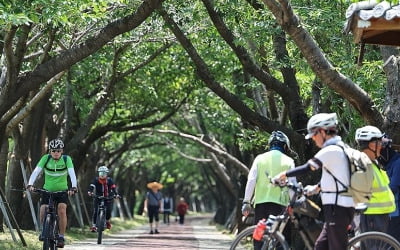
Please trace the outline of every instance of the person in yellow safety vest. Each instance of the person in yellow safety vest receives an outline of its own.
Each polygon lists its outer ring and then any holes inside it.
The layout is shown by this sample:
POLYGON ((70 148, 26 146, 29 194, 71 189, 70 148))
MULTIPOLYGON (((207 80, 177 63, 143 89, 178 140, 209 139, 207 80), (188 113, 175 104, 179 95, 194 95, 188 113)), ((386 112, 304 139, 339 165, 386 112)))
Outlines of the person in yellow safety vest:
MULTIPOLYGON (((271 183, 270 179, 278 173, 287 170, 294 168, 295 164, 293 159, 288 155, 292 153, 290 146, 290 142, 286 134, 280 131, 273 131, 270 136, 268 142, 269 146, 269 150, 256 156, 249 172, 244 195, 242 210, 242 214, 247 217, 252 209, 251 203, 254 203, 254 223, 257 224, 262 219, 268 219, 269 215, 278 215, 283 212, 289 201, 289 191, 287 187, 283 188, 277 186, 271 183)), ((262 241, 253 240, 254 250, 262 249, 262 241)), ((286 238, 290 243, 290 225, 288 225, 283 232, 286 238)), ((295 182, 297 178, 293 177, 291 181, 295 182)))
POLYGON ((372 231, 378 231, 386 233, 388 228, 390 218, 388 214, 392 213, 396 209, 394 196, 389 186, 389 178, 386 172, 380 166, 377 160, 380 155, 382 147, 382 139, 384 135, 379 129, 373 126, 365 126, 356 130, 355 139, 357 142, 360 149, 365 153, 366 153, 373 163, 374 167, 374 176, 372 196, 368 203, 368 208, 360 217, 360 228, 361 232, 372 231))

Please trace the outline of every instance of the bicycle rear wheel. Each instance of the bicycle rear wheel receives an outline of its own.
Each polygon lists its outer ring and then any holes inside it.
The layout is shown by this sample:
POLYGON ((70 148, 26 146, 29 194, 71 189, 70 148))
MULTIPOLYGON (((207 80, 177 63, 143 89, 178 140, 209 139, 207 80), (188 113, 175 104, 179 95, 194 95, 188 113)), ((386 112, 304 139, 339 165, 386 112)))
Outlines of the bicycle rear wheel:
POLYGON ((102 242, 102 238, 104 229, 105 219, 105 215, 103 210, 100 210, 98 214, 98 217, 96 222, 97 226, 97 231, 98 235, 97 244, 101 244, 102 242))
POLYGON ((369 232, 365 232, 358 235, 354 237, 349 240, 348 248, 346 249, 353 250, 373 250, 377 249, 382 250, 396 250, 400 249, 400 244, 394 237, 382 232, 373 231, 369 232))
MULTIPOLYGON (((253 233, 256 227, 256 225, 249 227, 245 229, 236 236, 230 247, 230 250, 250 250, 254 249, 253 240, 253 233)), ((276 232, 272 234, 265 234, 263 237, 262 242, 263 240, 262 250, 270 250, 277 249, 288 250, 289 248, 288 244, 285 240, 283 235, 279 232, 276 232)))

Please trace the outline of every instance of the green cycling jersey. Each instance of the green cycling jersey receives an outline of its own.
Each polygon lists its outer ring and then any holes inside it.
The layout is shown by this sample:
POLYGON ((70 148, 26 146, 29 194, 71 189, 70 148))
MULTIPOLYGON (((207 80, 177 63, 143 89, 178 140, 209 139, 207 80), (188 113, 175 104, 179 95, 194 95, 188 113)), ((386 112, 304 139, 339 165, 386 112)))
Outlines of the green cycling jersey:
POLYGON ((40 160, 37 165, 37 167, 42 168, 44 172, 44 177, 45 179, 43 188, 50 191, 60 191, 68 189, 68 182, 67 178, 68 174, 68 168, 74 168, 72 160, 70 156, 66 156, 66 161, 64 161, 63 156, 56 160, 51 157, 49 159, 49 155, 44 155, 40 160))

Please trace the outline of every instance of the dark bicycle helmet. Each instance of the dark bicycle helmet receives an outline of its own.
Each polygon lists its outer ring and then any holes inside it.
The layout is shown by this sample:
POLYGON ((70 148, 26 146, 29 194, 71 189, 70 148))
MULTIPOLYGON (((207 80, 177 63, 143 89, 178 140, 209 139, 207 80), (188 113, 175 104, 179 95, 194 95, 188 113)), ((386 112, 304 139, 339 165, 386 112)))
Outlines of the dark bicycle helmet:
POLYGON ((272 148, 273 146, 277 146, 281 147, 285 149, 285 145, 288 147, 286 148, 290 148, 290 142, 287 136, 283 132, 279 131, 273 131, 270 136, 268 142, 269 146, 272 148))
POLYGON ((378 160, 385 168, 386 166, 394 156, 398 155, 399 153, 393 149, 391 145, 392 143, 392 139, 389 138, 388 135, 384 134, 384 135, 382 138, 382 148, 380 154, 379 158, 378 156, 378 160))
POLYGON ((49 150, 56 149, 62 149, 64 148, 64 144, 62 140, 60 139, 54 139, 50 141, 48 146, 49 150))

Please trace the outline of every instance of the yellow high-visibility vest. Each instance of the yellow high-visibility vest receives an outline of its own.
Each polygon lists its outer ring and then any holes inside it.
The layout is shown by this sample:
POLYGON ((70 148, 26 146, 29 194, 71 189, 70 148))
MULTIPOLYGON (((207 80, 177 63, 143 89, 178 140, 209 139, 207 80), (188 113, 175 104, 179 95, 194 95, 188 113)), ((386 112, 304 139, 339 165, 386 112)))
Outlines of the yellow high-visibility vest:
POLYGON ((396 210, 395 200, 394 196, 389 186, 390 181, 388 176, 386 172, 378 167, 374 164, 373 170, 374 168, 374 176, 372 193, 372 197, 368 203, 368 207, 364 214, 387 214, 392 212, 396 210))
POLYGON ((270 202, 276 203, 286 207, 289 201, 289 193, 287 187, 282 188, 278 186, 271 184, 268 177, 273 177, 282 172, 290 169, 293 165, 293 159, 281 152, 277 150, 272 150, 258 156, 255 160, 257 163, 257 170, 258 168, 254 199, 255 204, 270 202))

